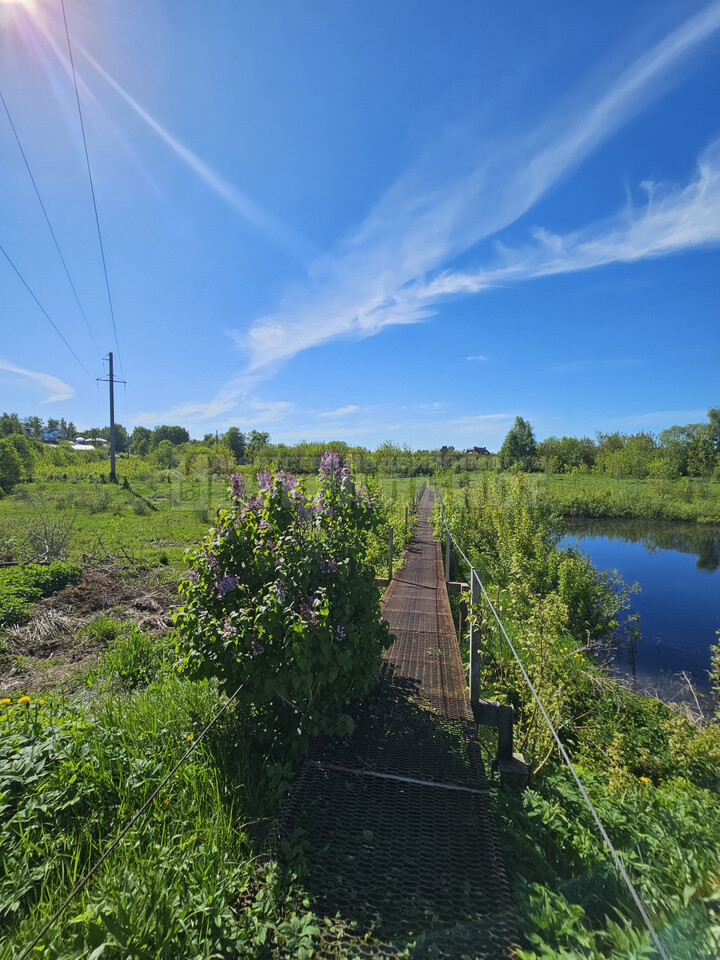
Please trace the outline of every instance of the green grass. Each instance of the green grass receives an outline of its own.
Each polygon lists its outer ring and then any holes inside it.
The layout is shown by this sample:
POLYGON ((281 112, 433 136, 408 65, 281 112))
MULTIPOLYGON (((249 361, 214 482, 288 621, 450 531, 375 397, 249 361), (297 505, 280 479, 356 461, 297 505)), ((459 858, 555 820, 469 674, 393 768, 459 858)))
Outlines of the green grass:
POLYGON ((684 478, 675 480, 615 479, 587 474, 542 476, 537 477, 539 489, 556 512, 565 516, 595 518, 606 517, 655 519, 712 523, 720 523, 720 482, 706 479, 684 478))
POLYGON ((0 628, 23 622, 32 602, 49 595, 70 583, 76 582, 80 576, 80 570, 77 566, 61 562, 55 562, 46 567, 33 564, 4 570, 0 570, 0 628))
MULTIPOLYGON (((104 661, 87 680, 86 695, 72 702, 51 696, 0 703, 0 808, 3 824, 0 847, 0 959, 8 960, 29 944, 68 893, 155 790, 225 700, 211 682, 191 682, 173 673, 173 645, 150 653, 148 639, 106 619, 95 627, 115 636, 104 661)), ((292 875, 267 858, 258 860, 267 821, 278 805, 265 780, 262 758, 250 751, 244 728, 231 707, 180 769, 50 932, 33 956, 71 960, 93 956, 119 960, 236 957, 311 956, 311 943, 319 932, 292 875)))

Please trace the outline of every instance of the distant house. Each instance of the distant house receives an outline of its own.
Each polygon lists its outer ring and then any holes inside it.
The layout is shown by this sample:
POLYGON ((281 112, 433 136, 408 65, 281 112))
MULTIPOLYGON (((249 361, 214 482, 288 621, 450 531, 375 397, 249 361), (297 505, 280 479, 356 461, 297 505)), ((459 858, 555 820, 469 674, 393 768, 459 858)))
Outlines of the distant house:
POLYGON ((72 444, 71 445, 71 449, 79 451, 90 451, 95 450, 94 446, 82 438, 76 438, 80 441, 72 444))
POLYGON ((471 454, 473 453, 482 456, 492 456, 491 452, 487 448, 478 446, 474 446, 466 450, 466 454, 471 454))
POLYGON ((42 427, 42 441, 45 443, 56 443, 61 440, 65 439, 65 431, 59 428, 55 428, 51 429, 47 427, 42 427))

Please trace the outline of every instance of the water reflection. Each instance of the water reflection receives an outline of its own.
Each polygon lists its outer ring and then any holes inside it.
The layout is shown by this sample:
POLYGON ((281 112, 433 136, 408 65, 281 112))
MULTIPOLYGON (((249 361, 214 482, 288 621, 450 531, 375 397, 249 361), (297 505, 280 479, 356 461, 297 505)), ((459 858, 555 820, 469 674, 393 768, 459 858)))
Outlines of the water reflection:
POLYGON ((616 649, 611 654, 611 671, 629 679, 637 688, 651 690, 672 698, 689 680, 698 692, 709 692, 710 645, 718 641, 717 633, 720 629, 720 527, 714 526, 636 520, 567 520, 562 525, 563 545, 575 544, 590 557, 598 569, 618 569, 627 583, 638 582, 642 590, 631 600, 631 611, 639 614, 639 641, 629 642, 626 630, 624 643, 621 635, 616 649))
POLYGON ((670 550, 697 557, 696 567, 700 572, 712 573, 720 569, 720 527, 697 524, 685 524, 655 521, 606 519, 591 520, 567 519, 563 523, 561 532, 574 540, 589 537, 603 537, 624 542, 639 543, 650 553, 660 550, 670 550))

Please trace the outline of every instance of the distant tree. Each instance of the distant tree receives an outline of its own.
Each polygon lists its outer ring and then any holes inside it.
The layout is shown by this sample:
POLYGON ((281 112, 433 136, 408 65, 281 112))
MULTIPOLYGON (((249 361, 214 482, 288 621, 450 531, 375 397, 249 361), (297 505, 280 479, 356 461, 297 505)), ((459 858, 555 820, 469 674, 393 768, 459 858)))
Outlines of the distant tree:
POLYGON ((210 446, 216 442, 216 434, 212 433, 206 433, 203 437, 202 442, 201 440, 202 445, 206 446, 210 446))
POLYGON ((265 446, 269 443, 270 437, 269 432, 261 431, 251 430, 247 438, 245 452, 249 459, 253 460, 256 454, 265 446))
POLYGON ((22 461, 16 449, 9 439, 3 438, 0 442, 0 491, 7 493, 18 483, 22 475, 22 461))
POLYGON ((176 464, 176 456, 174 446, 169 439, 162 439, 155 450, 155 456, 160 467, 168 469, 176 464))
POLYGON ((152 446, 157 447, 162 441, 167 440, 175 447, 190 441, 189 432, 183 427, 176 425, 162 425, 154 428, 152 432, 152 446))
POLYGON ((33 437, 41 440, 43 424, 43 420, 36 416, 27 417, 23 422, 23 426, 28 427, 30 430, 33 437))
MULTIPOLYGON (((223 442, 233 453, 237 461, 241 461, 245 454, 247 438, 244 433, 240 431, 237 427, 231 426, 222 437, 223 442)), ((266 434, 267 440, 269 440, 269 435, 266 434)))
POLYGON ((531 468, 531 463, 536 451, 536 442, 531 424, 518 415, 507 435, 500 451, 500 457, 505 468, 518 463, 526 470, 531 468))
POLYGON ((0 417, 0 437, 4 437, 14 433, 24 433, 23 427, 17 414, 13 413, 3 413, 2 417, 0 417))
POLYGON ((708 429, 708 435, 714 447, 715 452, 720 454, 720 407, 715 407, 708 410, 708 418, 709 422, 708 429))
POLYGON ((152 434, 148 428, 141 426, 136 426, 133 430, 130 439, 130 449, 131 453, 141 456, 145 455, 149 452, 152 434))
POLYGON ((6 438, 4 442, 12 445, 18 454, 21 462, 21 480, 33 480, 36 455, 33 443, 22 433, 13 433, 6 438))
POLYGON ((47 422, 47 428, 50 430, 55 430, 60 428, 60 421, 57 419, 49 418, 47 422))

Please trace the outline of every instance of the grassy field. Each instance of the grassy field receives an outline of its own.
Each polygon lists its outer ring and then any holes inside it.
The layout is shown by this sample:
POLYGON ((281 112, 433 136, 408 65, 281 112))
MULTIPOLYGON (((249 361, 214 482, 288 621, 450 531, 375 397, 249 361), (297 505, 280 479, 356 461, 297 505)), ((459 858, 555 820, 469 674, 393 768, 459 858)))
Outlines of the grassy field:
MULTIPOLYGON (((197 547, 212 522, 216 506, 227 504, 227 483, 186 480, 158 470, 112 486, 96 476, 56 475, 22 486, 0 506, 0 636, 0 934, 0 960, 18 957, 73 887, 168 774, 227 699, 214 681, 192 680, 180 672, 171 616, 186 547, 197 547), (22 561, 45 554, 66 556, 68 562, 38 567, 22 561)), ((354 932, 335 920, 315 917, 292 866, 302 851, 288 846, 281 866, 266 836, 280 798, 232 705, 139 821, 32 955, 60 960, 99 957, 122 960, 311 957, 322 940, 324 956, 345 956, 354 932)), ((392 524, 399 555, 404 540, 404 506, 420 485, 417 480, 382 480, 385 509, 374 560, 382 573, 388 559, 383 540, 392 524)), ((317 480, 309 476, 306 486, 314 493, 317 480)), ((257 485, 248 477, 249 493, 257 485)))

